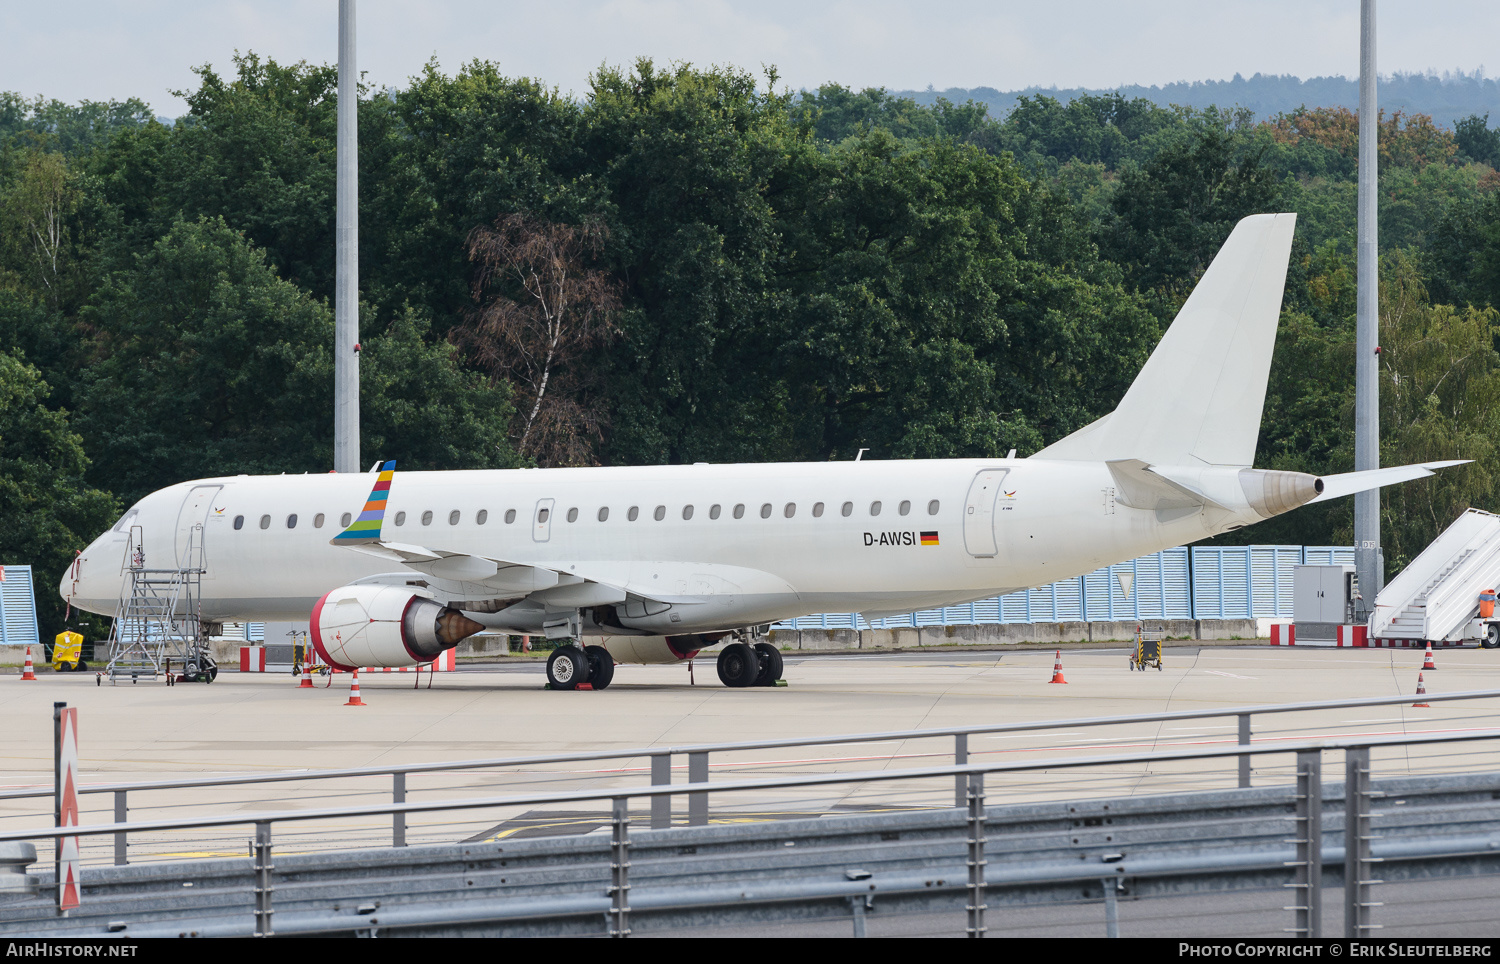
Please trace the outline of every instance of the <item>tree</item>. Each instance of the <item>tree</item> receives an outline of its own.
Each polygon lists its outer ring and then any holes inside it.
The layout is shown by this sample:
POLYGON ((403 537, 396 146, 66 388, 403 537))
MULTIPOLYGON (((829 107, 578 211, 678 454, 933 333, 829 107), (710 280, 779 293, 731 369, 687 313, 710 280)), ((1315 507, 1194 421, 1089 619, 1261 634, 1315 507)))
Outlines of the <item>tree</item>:
POLYGON ((62 300, 69 264, 71 241, 68 220, 80 201, 66 161, 60 154, 36 150, 26 151, 19 176, 0 197, 0 238, 4 239, 5 259, 53 309, 57 308, 62 300))
POLYGON ((44 639, 63 629, 65 604, 53 589, 80 549, 111 523, 118 510, 112 496, 91 486, 83 479, 88 465, 80 439, 71 429, 66 412, 46 408, 48 389, 37 370, 12 353, 0 351, 0 564, 31 564, 37 590, 38 615, 44 639))
POLYGON ((613 316, 620 306, 617 287, 604 270, 590 266, 598 257, 607 233, 596 223, 576 226, 542 222, 521 213, 499 218, 493 227, 475 229, 469 240, 469 256, 476 266, 472 292, 480 305, 457 338, 483 368, 521 388, 521 401, 512 435, 516 451, 544 466, 594 464, 594 446, 602 435, 603 414, 587 397, 590 378, 582 357, 596 345, 606 342, 614 332, 613 316))

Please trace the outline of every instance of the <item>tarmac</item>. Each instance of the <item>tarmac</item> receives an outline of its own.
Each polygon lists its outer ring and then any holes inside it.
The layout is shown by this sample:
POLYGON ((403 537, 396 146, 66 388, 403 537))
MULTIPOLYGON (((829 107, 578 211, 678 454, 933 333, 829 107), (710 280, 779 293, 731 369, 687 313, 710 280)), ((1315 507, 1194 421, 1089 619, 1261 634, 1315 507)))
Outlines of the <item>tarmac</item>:
MULTIPOLYGON (((1052 684, 1054 650, 1026 649, 787 655, 784 687, 731 689, 721 685, 709 658, 688 666, 621 666, 605 692, 547 691, 541 660, 501 660, 420 679, 408 673, 360 675, 363 707, 347 706, 349 675, 302 690, 291 676, 222 671, 214 684, 100 683, 94 674, 40 674, 36 682, 0 677, 0 721, 7 788, 51 788, 53 702, 78 707, 82 784, 357 767, 814 736, 1166 712, 1413 694, 1424 655, 1420 650, 1366 650, 1194 645, 1167 648, 1162 670, 1132 671, 1126 647, 1063 650, 1064 685, 1052 684)), ((1140 749, 1227 745, 1237 738, 1233 717, 975 737, 973 759, 1035 760, 1140 749)), ((1461 731, 1500 725, 1500 699, 1282 714, 1256 720, 1256 741, 1461 731)), ((952 759, 952 738, 840 744, 717 754, 710 779, 935 765, 952 759)), ((390 777, 354 784, 313 781, 132 795, 131 820, 211 812, 322 807, 389 799, 390 777)), ((1233 764, 1196 762, 1095 771, 1086 776, 1066 770, 995 783, 994 793, 1011 800, 1144 793, 1235 785, 1233 764)), ((649 783, 649 762, 638 757, 602 764, 561 764, 412 777, 411 794, 466 796, 649 783)), ((843 787, 802 797, 774 791, 713 804, 721 817, 930 805, 953 791, 905 782, 843 787)), ((588 833, 598 822, 518 811, 477 816, 471 828, 413 820, 412 841, 545 830, 588 833)), ((1449 648, 1436 653, 1438 669, 1424 674, 1428 693, 1500 689, 1500 651, 1449 648)), ((1392 751, 1376 770, 1487 769, 1500 765, 1500 747, 1476 743, 1416 761, 1392 751)), ((0 802, 0 828, 50 824, 51 799, 0 802)), ((319 833, 319 842, 389 839, 388 819, 319 833)), ((1289 774, 1290 754, 1257 759, 1256 783, 1282 782, 1289 774)), ((215 853, 217 845, 133 842, 162 856, 215 853)), ((109 794, 87 796, 83 823, 108 822, 109 794)), ((674 782, 686 781, 686 761, 679 756, 674 782)))

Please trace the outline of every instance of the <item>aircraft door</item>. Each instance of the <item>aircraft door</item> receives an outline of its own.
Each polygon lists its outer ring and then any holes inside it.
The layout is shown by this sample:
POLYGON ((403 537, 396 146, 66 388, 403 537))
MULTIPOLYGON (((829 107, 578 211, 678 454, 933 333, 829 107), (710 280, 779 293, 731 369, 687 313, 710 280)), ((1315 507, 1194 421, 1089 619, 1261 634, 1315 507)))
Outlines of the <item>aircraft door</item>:
POLYGON ((1001 485, 1009 470, 1002 468, 982 469, 975 477, 966 496, 964 508, 964 532, 965 546, 970 554, 979 558, 993 558, 998 552, 994 526, 996 501, 1001 491, 1001 485))
POLYGON ((207 568, 204 535, 208 515, 213 507, 213 501, 222 489, 219 485, 195 486, 188 494, 181 508, 177 522, 175 543, 176 565, 181 568, 207 568))
POLYGON ((550 531, 555 499, 539 499, 535 508, 532 533, 534 542, 543 543, 550 541, 550 531))

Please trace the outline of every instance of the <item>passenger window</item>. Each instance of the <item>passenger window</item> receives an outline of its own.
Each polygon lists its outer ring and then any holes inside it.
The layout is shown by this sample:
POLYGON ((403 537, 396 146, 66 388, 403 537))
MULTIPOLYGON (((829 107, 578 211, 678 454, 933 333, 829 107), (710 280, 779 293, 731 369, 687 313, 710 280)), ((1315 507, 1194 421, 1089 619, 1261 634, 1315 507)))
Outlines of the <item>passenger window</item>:
POLYGON ((787 503, 784 507, 784 517, 789 519, 794 517, 796 511, 796 507, 795 503, 787 503))
POLYGON ((286 524, 288 529, 295 529, 298 519, 297 514, 290 514, 287 518, 286 524))
POLYGON ((733 516, 735 519, 739 519, 743 518, 745 510, 745 504, 736 504, 733 510, 733 516))
POLYGON ((459 510, 452 510, 449 515, 448 522, 450 526, 455 526, 460 522, 461 514, 459 510))
POLYGON ((711 506, 709 513, 710 520, 716 520, 720 517, 721 511, 721 507, 718 503, 711 506))
POLYGON ((421 519, 421 523, 424 527, 430 525, 433 519, 433 513, 430 509, 423 512, 421 519))
POLYGON ((352 514, 348 512, 342 513, 340 524, 342 528, 348 528, 352 521, 352 514))
POLYGON ((406 514, 403 510, 396 513, 394 522, 396 526, 403 526, 406 519, 406 514))
POLYGON ((639 514, 639 508, 636 506, 631 506, 627 513, 627 517, 628 521, 637 521, 639 514))
POLYGON ((244 515, 237 515, 234 520, 233 527, 236 531, 242 529, 244 522, 244 515))
POLYGON ((602 507, 598 511, 597 516, 598 522, 603 522, 607 521, 609 514, 609 507, 602 507))
POLYGON ((852 515, 853 507, 853 503, 845 501, 841 508, 841 516, 848 517, 852 515))
POLYGON ((812 513, 813 517, 820 518, 824 511, 824 503, 818 502, 813 506, 812 513))
POLYGON ((576 507, 572 507, 567 511, 566 518, 569 523, 573 523, 577 521, 578 515, 578 510, 576 507))
POLYGON ((905 516, 909 514, 911 509, 911 502, 908 500, 903 500, 898 507, 898 511, 901 516, 905 516))
POLYGON ((927 509, 929 516, 934 516, 938 514, 940 507, 939 500, 934 500, 929 501, 927 509))
POLYGON ((482 525, 486 524, 488 515, 487 510, 482 510, 477 511, 475 518, 476 525, 482 525))
POLYGON ((259 524, 261 529, 264 530, 269 528, 271 522, 271 518, 268 514, 262 516, 259 524))
POLYGON ((684 521, 691 520, 694 513, 694 508, 691 504, 683 506, 682 517, 684 521))
POLYGON ((881 502, 877 500, 871 503, 870 508, 870 514, 872 517, 880 514, 882 506, 881 502))
POLYGON ((513 524, 516 518, 516 509, 510 509, 505 512, 504 520, 505 524, 513 524))
POLYGON ((539 524, 545 524, 550 517, 550 509, 543 508, 539 510, 537 519, 539 524))
POLYGON ((658 505, 654 511, 653 516, 656 521, 662 521, 665 516, 665 505, 658 505))
POLYGON ((315 515, 313 524, 315 528, 322 528, 325 522, 325 516, 322 512, 315 515))
POLYGON ((766 503, 761 506, 760 514, 761 518, 768 519, 773 511, 773 507, 771 503, 766 503))

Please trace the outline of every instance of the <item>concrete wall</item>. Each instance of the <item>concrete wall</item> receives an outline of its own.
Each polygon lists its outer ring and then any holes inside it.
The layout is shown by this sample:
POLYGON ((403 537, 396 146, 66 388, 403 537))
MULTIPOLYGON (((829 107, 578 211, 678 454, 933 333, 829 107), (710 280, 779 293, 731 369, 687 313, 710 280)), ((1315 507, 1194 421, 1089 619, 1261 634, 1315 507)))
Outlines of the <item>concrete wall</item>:
MULTIPOLYGON (((944 626, 871 630, 816 630, 772 631, 771 642, 783 650, 905 649, 949 645, 996 645, 1120 641, 1133 641, 1138 623, 1133 621, 1107 622, 1026 623, 944 626)), ((1164 631, 1172 639, 1203 640, 1253 639, 1259 636, 1255 619, 1197 620, 1151 621, 1150 629, 1164 631)))

